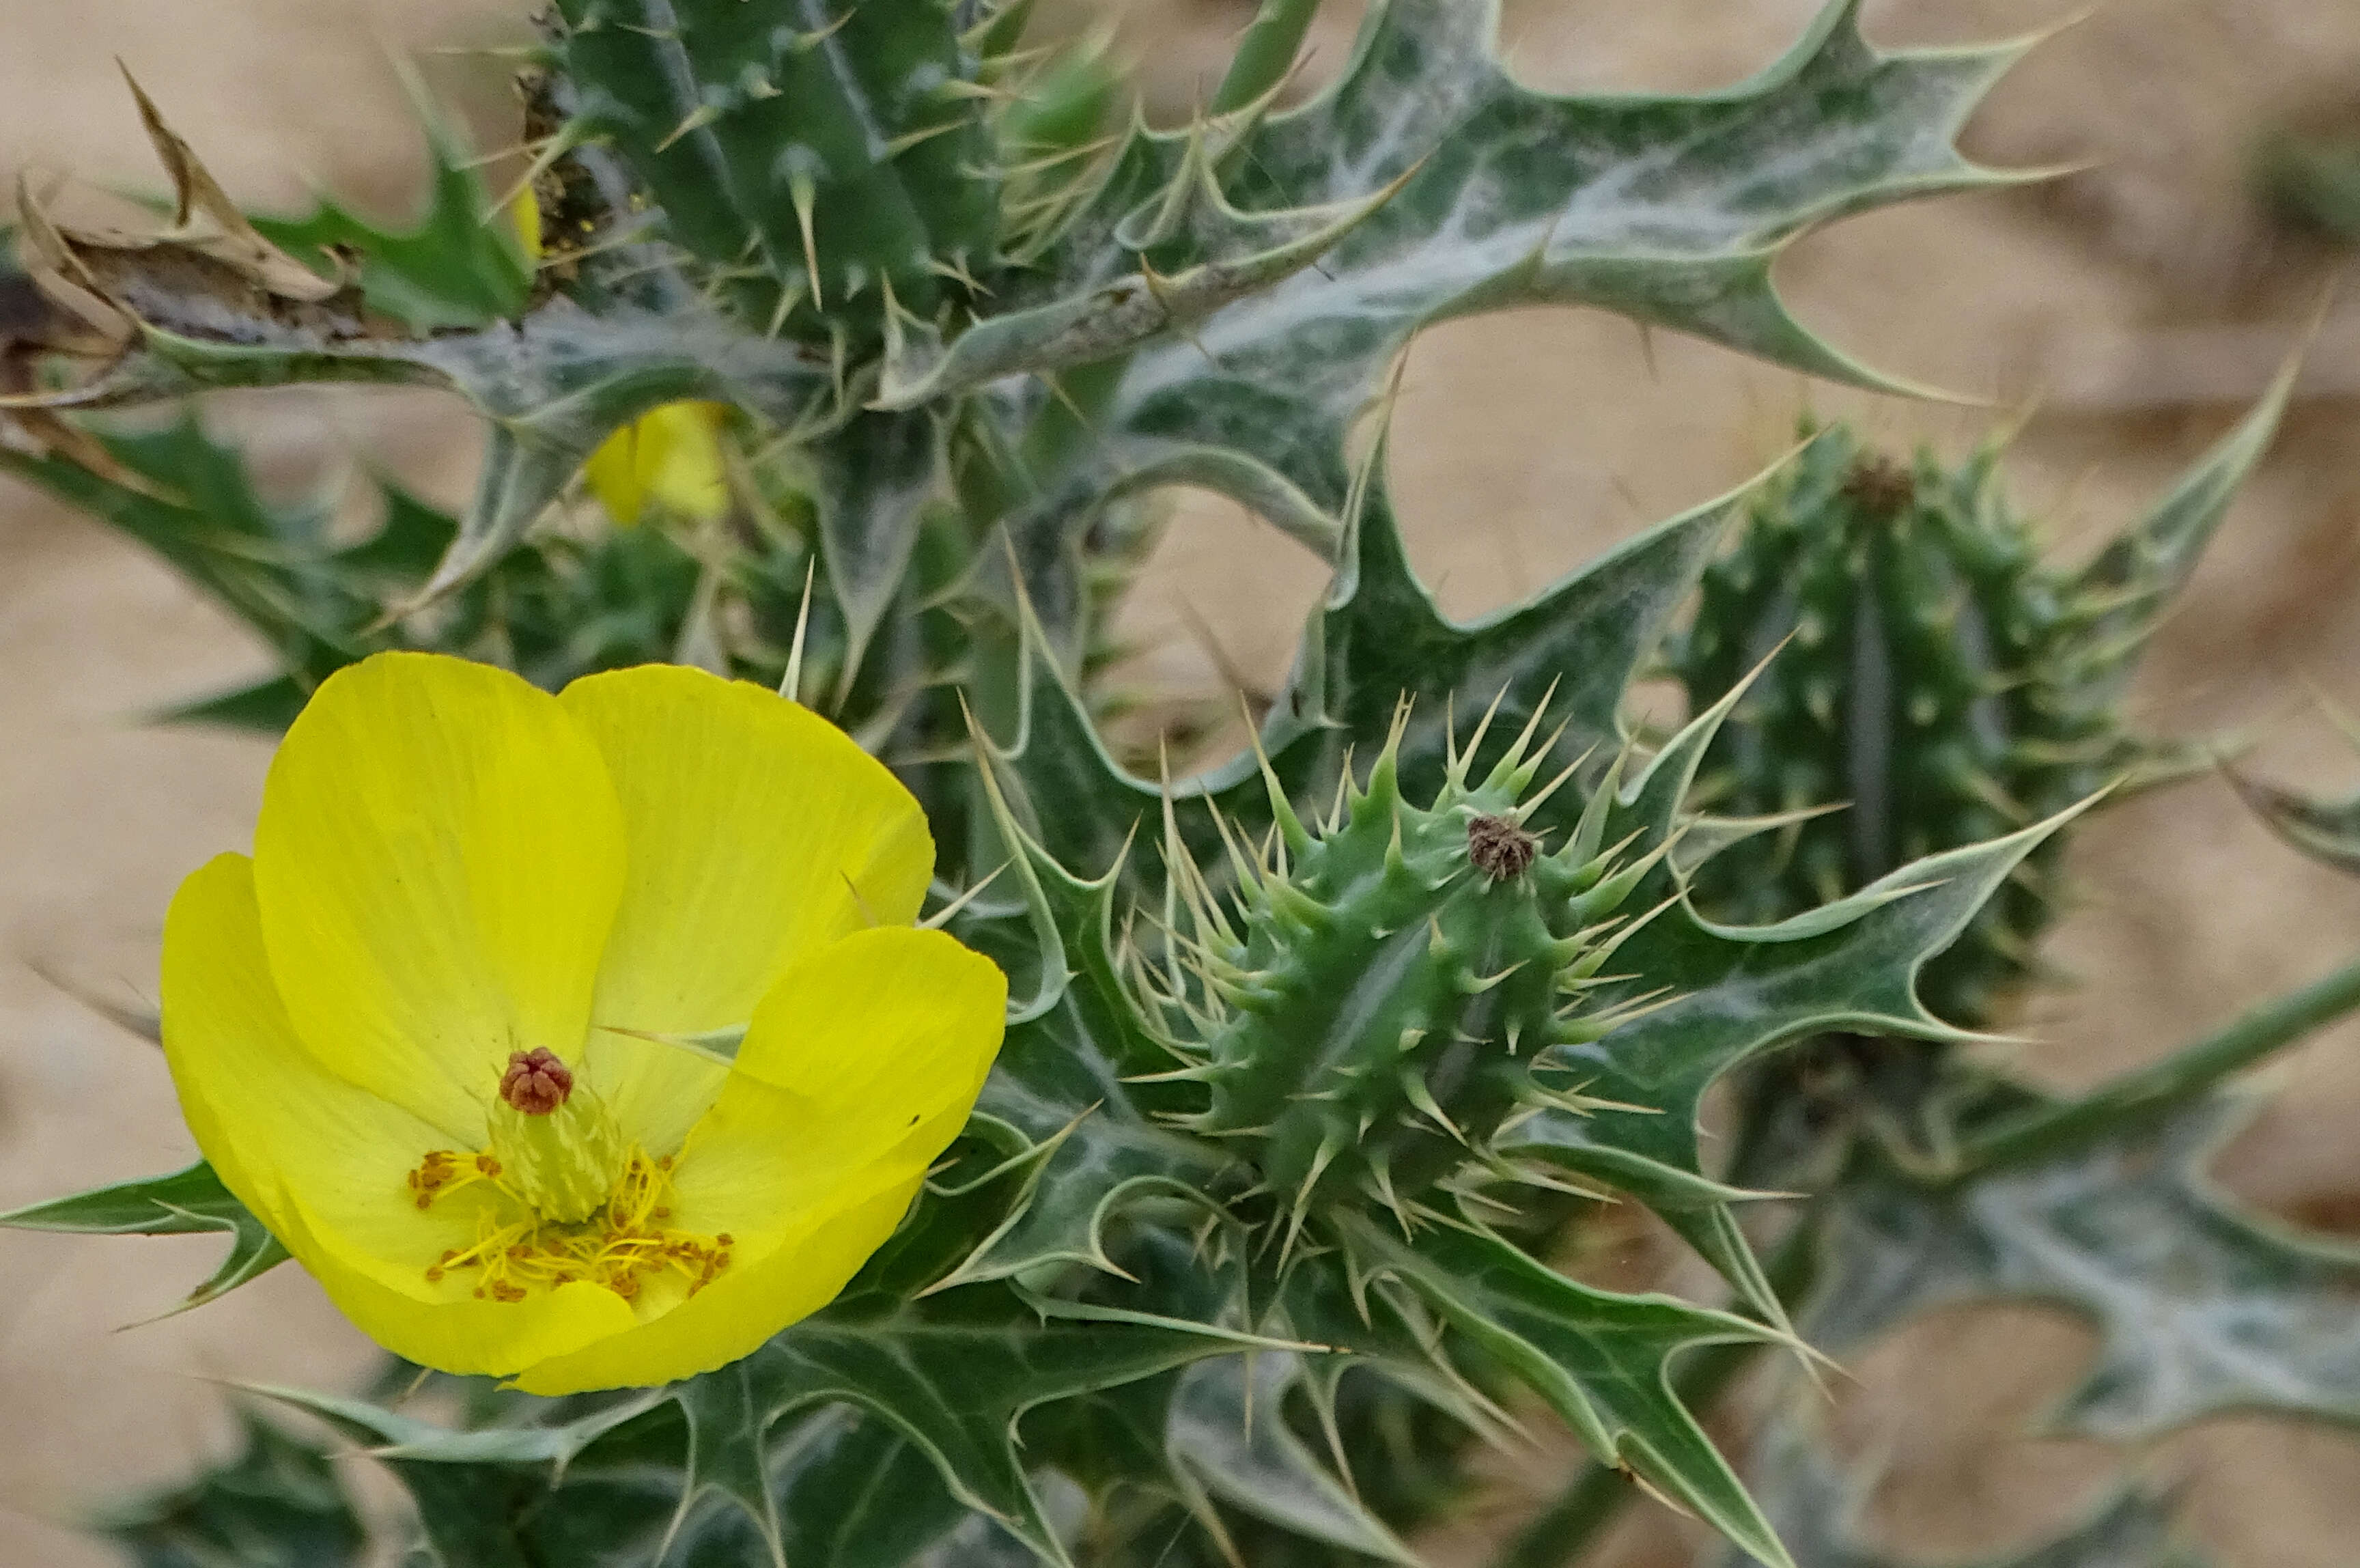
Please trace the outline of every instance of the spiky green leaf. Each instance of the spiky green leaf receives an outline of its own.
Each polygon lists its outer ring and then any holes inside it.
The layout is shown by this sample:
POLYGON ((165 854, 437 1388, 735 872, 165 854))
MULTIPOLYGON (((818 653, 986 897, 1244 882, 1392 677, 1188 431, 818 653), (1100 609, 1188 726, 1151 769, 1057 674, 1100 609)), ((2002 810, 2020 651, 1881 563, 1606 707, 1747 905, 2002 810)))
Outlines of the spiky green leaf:
POLYGON ((1044 936, 1053 1003, 1011 1025, 977 1110, 1008 1134, 1004 1151, 1021 1157, 1019 1185, 1005 1216, 937 1287, 1015 1275, 1046 1263, 1076 1263, 1120 1274, 1106 1251, 1106 1229, 1126 1204, 1159 1193, 1192 1199, 1218 1181, 1229 1161, 1222 1153, 1150 1121, 1152 1091, 1125 1080, 1177 1065, 1150 1036, 1115 948, 1112 927, 1120 869, 1087 883, 1068 872, 1004 810, 997 825, 1033 918, 1029 923, 970 921, 965 931, 986 950, 1044 936))
POLYGON ((2229 512, 2236 495, 2274 439, 2302 366, 2298 353, 2282 367, 2269 389, 2235 426, 2200 458, 2147 513, 2114 538, 2071 582, 2069 603, 2075 613, 2074 636, 2053 655, 2065 674, 2102 700, 2118 699, 2135 673, 2138 655, 2229 512))
POLYGON ((1832 1029, 1938 1039, 1956 1033, 1927 1012, 1913 992, 1916 971, 1951 941, 2014 865, 2058 825, 2053 821, 1994 842, 1918 861, 1840 903, 1776 926, 1750 928, 1711 926, 1680 907, 1653 922, 1618 950, 1616 967, 1677 991, 1662 1006, 1590 1045, 1555 1047, 1551 1058, 1587 1095, 1609 1103, 1579 1118, 1544 1113, 1513 1130, 1499 1152, 1589 1175, 1650 1202, 1765 1311, 1777 1311, 1722 1200, 1704 1183, 1697 1119, 1709 1087, 1738 1064, 1778 1043, 1832 1029))
POLYGON ((211 1166, 202 1160, 184 1170, 164 1176, 123 1182, 0 1213, 0 1226, 25 1230, 101 1234, 177 1234, 221 1233, 230 1237, 230 1249, 214 1274, 191 1292, 175 1310, 199 1306, 257 1277, 289 1258, 288 1253, 247 1208, 224 1186, 211 1166))
POLYGON ((412 93, 425 131, 429 181, 425 206, 406 228, 385 228, 327 197, 300 218, 255 217, 255 227, 271 241, 299 257, 333 247, 357 253, 362 292, 369 306, 399 319, 417 333, 480 326, 520 313, 529 301, 532 268, 506 214, 487 214, 488 197, 471 157, 447 119, 420 94, 412 93))
POLYGON ((1628 1296, 1590 1289, 1566 1279, 1498 1238, 1446 1225, 1407 1245, 1373 1225, 1359 1222, 1349 1233, 1371 1266, 1393 1272, 1462 1334, 1549 1404, 1596 1456, 1633 1471, 1774 1568, 1792 1568, 1794 1564, 1737 1477, 1668 1386, 1669 1363, 1678 1352, 1695 1345, 1774 1339, 1761 1325, 1663 1296, 1628 1296))
POLYGON ((1296 1435, 1288 1424, 1284 1401, 1302 1374, 1299 1358, 1290 1352, 1248 1358, 1236 1357, 1201 1363, 1183 1372, 1170 1409, 1167 1442, 1175 1463, 1218 1499, 1299 1536, 1369 1558, 1419 1568, 1420 1561, 1296 1435))

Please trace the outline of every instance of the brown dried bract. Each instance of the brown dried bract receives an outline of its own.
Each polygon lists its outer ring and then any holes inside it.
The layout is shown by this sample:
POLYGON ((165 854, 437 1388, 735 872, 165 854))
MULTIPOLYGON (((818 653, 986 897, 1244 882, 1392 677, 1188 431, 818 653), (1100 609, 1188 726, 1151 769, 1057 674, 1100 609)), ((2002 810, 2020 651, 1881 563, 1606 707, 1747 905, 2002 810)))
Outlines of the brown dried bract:
POLYGON ((329 274, 318 273, 268 241, 242 214, 126 71, 125 74, 152 145, 173 183, 175 207, 169 226, 149 236, 60 224, 21 170, 16 183, 23 279, 0 278, 0 421, 39 450, 59 453, 115 482, 160 496, 156 485, 115 464, 103 446, 52 411, 63 406, 99 406, 103 382, 138 345, 148 326, 187 337, 235 344, 318 344, 399 334, 398 326, 368 314, 344 257, 328 250, 329 274), (71 359, 94 367, 93 378, 70 389, 45 389, 36 368, 45 359, 71 359))
POLYGON ((1539 852, 1540 839, 1511 817, 1488 815, 1473 817, 1468 824, 1468 851, 1470 861, 1494 882, 1504 882, 1520 876, 1529 868, 1539 852))
POLYGON ((247 220, 126 71, 126 76, 150 141, 173 184, 174 210, 170 225, 151 235, 60 225, 20 172, 18 184, 23 259, 31 280, 54 308, 55 324, 48 331, 51 351, 111 361, 137 345, 143 323, 184 335, 230 342, 266 342, 293 332, 325 339, 380 335, 383 324, 369 319, 344 258, 323 251, 332 270, 323 276, 271 243, 247 220))
POLYGON ((1892 519, 1907 510, 1915 498, 1916 481, 1910 468, 1883 455, 1868 454, 1857 459, 1841 485, 1841 494, 1866 514, 1878 519, 1892 519))

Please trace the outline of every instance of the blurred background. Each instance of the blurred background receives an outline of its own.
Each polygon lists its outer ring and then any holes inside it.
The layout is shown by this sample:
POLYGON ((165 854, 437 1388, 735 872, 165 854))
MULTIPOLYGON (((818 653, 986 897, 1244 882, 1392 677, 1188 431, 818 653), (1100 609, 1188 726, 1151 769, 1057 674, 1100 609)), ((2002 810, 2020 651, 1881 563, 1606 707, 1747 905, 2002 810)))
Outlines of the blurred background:
MULTIPOLYGON (((1881 442, 1961 453, 1996 425, 2022 422, 2008 466, 2014 498, 2067 557, 2143 506, 2257 393, 2360 240, 2360 6, 2348 0, 2114 0, 2040 45, 1972 125, 1967 145, 1991 163, 2071 167, 2060 180, 1856 219, 1801 245, 1781 273, 1800 315, 1883 369, 1983 401, 1982 409, 1863 398, 1588 312, 1524 313, 1437 328, 1415 345, 1393 437, 1392 480, 1422 571, 1460 617, 1519 598, 1632 532, 1739 481, 1781 450, 1804 409, 1854 418, 1881 442)), ((145 714, 261 674, 263 656, 151 558, 94 524, 0 479, 0 1209, 191 1158, 159 1057, 54 983, 133 1004, 151 1000, 160 915, 179 877, 216 850, 246 848, 268 746, 228 732, 149 726, 145 714)), ((128 190, 159 184, 115 62, 128 64, 242 203, 297 209, 316 188, 390 217, 415 199, 422 156, 395 61, 411 60, 493 151, 518 139, 500 62, 463 52, 526 37, 521 0, 0 0, 0 166, 128 190)), ((110 1496, 177 1478, 228 1442, 224 1380, 353 1386, 374 1366, 374 1353, 291 1267, 200 1312, 138 1328, 211 1269, 215 1242, 0 1235, 0 1568, 79 1568, 115 1560, 74 1528, 110 1496)), ((2022 1020, 2021 1070, 2065 1085, 2119 1071, 2360 948, 2360 892, 2278 846, 2212 778, 2113 809, 2076 846, 2076 910, 2047 950, 2068 973, 2022 1020)), ((2297 408, 2146 667, 2141 716, 2164 733, 2246 733, 2266 775, 2311 787, 2360 785, 2360 757, 2322 714, 2320 696, 2360 711, 2360 301, 2349 290, 2321 327, 2297 408)), ((2073 1320, 2030 1306, 1928 1319, 1870 1353, 1837 1388, 1839 1434, 1889 1470, 1870 1513, 1874 1533, 1913 1562, 1969 1562, 2060 1526, 2114 1474, 2120 1456, 2030 1436, 2091 1348, 2073 1320)), ((1180 695, 1277 683, 1324 568, 1224 501, 1187 492, 1129 613, 1142 685, 1180 695)), ((2191 1531, 2232 1568, 2344 1568, 2360 1537, 2360 1442, 2322 1426, 2228 1418, 2134 1458, 2182 1490, 2191 1531)), ((1568 90, 1705 90, 1771 60, 1808 21, 1816 0, 1509 0, 1502 31, 1513 68, 1533 84, 1568 90)), ((465 497, 478 438, 454 408, 422 394, 317 389, 220 400, 210 414, 290 491, 378 466, 445 503, 465 497)), ((2245 1201, 2360 1245, 2360 1027, 2346 1025, 2274 1069, 2271 1102, 2216 1168, 2245 1201)), ((1208 92, 1252 0, 1062 0, 1053 25, 1114 27, 1153 115, 1181 117, 1208 92)), ((1868 0, 1868 30, 1884 46, 1936 45, 2060 27, 2058 0, 1868 0)), ((1556 1440, 1493 1464, 1483 1508, 1436 1557, 1460 1563, 1563 1475, 1571 1454, 1556 1440)), ((1694 1537, 1643 1504, 1612 1543, 1618 1565, 1679 1563, 1694 1537)), ((1329 0, 1306 80, 1342 60, 1358 5, 1329 0)), ((1658 1255, 1639 1227, 1605 1240, 1618 1279, 1645 1280, 1658 1255)))

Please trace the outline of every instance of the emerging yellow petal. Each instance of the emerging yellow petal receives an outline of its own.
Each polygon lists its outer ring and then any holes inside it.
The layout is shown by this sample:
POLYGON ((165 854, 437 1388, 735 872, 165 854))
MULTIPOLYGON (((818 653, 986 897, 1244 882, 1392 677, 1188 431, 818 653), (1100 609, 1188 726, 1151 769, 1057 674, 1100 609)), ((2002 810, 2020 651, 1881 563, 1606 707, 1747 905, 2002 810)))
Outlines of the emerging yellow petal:
POLYGON ((402 1355, 450 1371, 509 1375, 541 1393, 662 1381, 718 1366, 830 1299, 897 1224, 933 1160, 961 1128, 1000 1041, 1006 985, 996 968, 945 935, 909 928, 931 870, 931 845, 914 800, 836 730, 773 694, 685 670, 647 668, 592 678, 555 699, 503 673, 435 655, 379 655, 326 682, 286 740, 267 785, 254 861, 225 855, 187 879, 166 925, 164 982, 167 1054, 191 1131, 225 1181, 361 1326, 402 1355), (748 1026, 736 1069, 600 1025, 627 1015, 643 1035, 748 1026))
MULTIPOLYGON (((708 521, 727 513, 728 499, 719 433, 729 406, 716 402, 683 400, 661 406, 607 437, 588 459, 585 472, 594 493, 617 524, 629 528, 639 521, 650 499, 665 510, 696 521, 708 521)), ((508 211, 526 257, 537 261, 544 255, 545 239, 539 200, 530 185, 513 197, 508 211)))
POLYGON ((529 183, 518 192, 509 203, 509 214, 516 229, 520 246, 528 258, 537 261, 543 256, 543 230, 539 198, 529 183))
POLYGON ((628 527, 639 523, 650 503, 666 512, 697 521, 709 521, 727 513, 728 499, 720 433, 727 404, 684 400, 660 406, 608 436, 589 458, 585 472, 593 492, 617 524, 628 527))

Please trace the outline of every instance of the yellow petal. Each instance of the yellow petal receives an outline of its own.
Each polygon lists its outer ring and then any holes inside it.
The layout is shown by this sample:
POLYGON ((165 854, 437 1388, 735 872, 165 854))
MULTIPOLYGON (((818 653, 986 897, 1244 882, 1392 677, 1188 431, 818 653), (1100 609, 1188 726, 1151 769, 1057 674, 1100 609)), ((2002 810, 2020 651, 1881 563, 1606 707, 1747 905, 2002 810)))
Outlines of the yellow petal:
MULTIPOLYGON (((914 918, 931 873, 933 848, 922 809, 890 773, 828 722, 765 689, 683 666, 650 665, 587 677, 570 685, 560 699, 598 747, 620 800, 628 850, 628 883, 600 967, 594 1021, 658 1034, 694 1034, 745 1024, 792 959, 869 923, 901 925, 914 918)), ((718 1090, 722 1070, 674 1048, 601 1032, 588 1046, 594 1080, 625 1127, 654 1152, 672 1152, 718 1090)))
POLYGON ((888 927, 852 934, 793 966, 758 1009, 727 1083, 711 1112, 694 1130, 675 1170, 677 1225, 700 1232, 729 1232, 751 1241, 791 1225, 800 1211, 827 1206, 834 1190, 880 1161, 915 1161, 922 1169, 956 1135, 999 1048, 1004 1026, 1006 981, 996 966, 943 932, 888 927))
POLYGON ((249 861, 224 854, 189 876, 166 918, 162 972, 166 1056, 191 1132, 226 1186, 255 1212, 358 1325, 394 1352, 448 1372, 504 1373, 632 1327, 631 1310, 611 1292, 584 1283, 514 1304, 475 1300, 464 1274, 430 1285, 423 1269, 446 1248, 468 1245, 474 1232, 471 1206, 448 1201, 422 1212, 408 1199, 405 1176, 442 1135, 419 1117, 325 1071, 297 1038, 276 993, 265 953, 249 861))
POLYGON ((761 1001, 737 1058, 737 1072, 804 1096, 831 1120, 831 1137, 847 1137, 849 1124, 894 1102, 912 1109, 972 1100, 997 1054, 1004 1026, 1007 979, 994 963, 942 931, 895 926, 855 931, 797 962, 761 1001))
POLYGON ((290 1173, 321 1184, 368 1184, 380 1176, 389 1201, 402 1190, 405 1172, 441 1140, 437 1131, 410 1113, 326 1071, 298 1041, 268 970, 255 898, 251 862, 242 855, 224 854, 190 874, 175 895, 166 918, 161 970, 165 1054, 191 1132, 225 1185, 275 1231, 282 1183, 290 1173))
POLYGON ((640 521, 650 500, 671 514, 706 522, 727 512, 728 497, 720 432, 728 405, 706 401, 684 400, 661 405, 608 436, 592 455, 584 470, 591 488, 614 521, 628 528, 640 521))
POLYGON ((639 456, 640 425, 636 422, 613 432, 595 448, 584 466, 586 483, 610 518, 619 526, 629 527, 638 523, 646 505, 646 488, 641 476, 639 456))
POLYGON ((625 850, 620 813, 598 751, 557 700, 504 671, 442 655, 380 653, 329 677, 291 728, 269 772, 256 834, 255 883, 271 970, 299 1038, 332 1071, 421 1115, 461 1148, 483 1146, 484 1112, 509 1053, 541 1047, 579 1059, 601 950, 623 887, 625 850))
POLYGON ((649 493, 671 512, 699 521, 710 521, 728 510, 728 497, 720 433, 727 405, 704 401, 682 401, 661 406, 641 418, 640 469, 649 493))
POLYGON ((553 1356, 563 1356, 632 1331, 636 1321, 629 1305, 603 1287, 578 1280, 512 1303, 474 1299, 456 1275, 443 1284, 442 1299, 422 1300, 374 1259, 354 1251, 300 1196, 292 1201, 280 1239, 322 1285, 326 1294, 358 1327, 388 1350, 421 1365, 456 1374, 504 1376, 553 1356))
POLYGON ((529 1392, 550 1395, 693 1376, 748 1354, 774 1333, 826 1305, 894 1230, 934 1160, 959 1132, 1001 1039, 1007 986, 997 967, 941 933, 895 927, 855 933, 796 964, 757 1012, 735 1072, 676 1161, 673 1225, 691 1234, 732 1235, 733 1264, 702 1289, 629 1332, 527 1369, 516 1381, 529 1392))
POLYGON ((537 260, 542 256, 542 227, 539 199, 531 184, 528 183, 510 200, 509 212, 521 248, 528 258, 537 260))
POLYGON ((923 1168, 896 1171, 894 1180, 820 1219, 791 1241, 759 1258, 739 1261, 694 1295, 644 1324, 526 1367, 513 1381, 527 1392, 547 1396, 673 1381, 710 1371, 748 1354, 781 1329, 827 1304, 894 1230, 923 1179, 923 1168))

